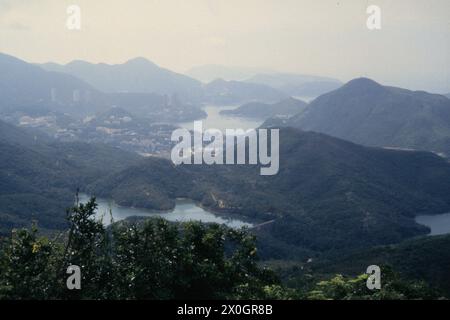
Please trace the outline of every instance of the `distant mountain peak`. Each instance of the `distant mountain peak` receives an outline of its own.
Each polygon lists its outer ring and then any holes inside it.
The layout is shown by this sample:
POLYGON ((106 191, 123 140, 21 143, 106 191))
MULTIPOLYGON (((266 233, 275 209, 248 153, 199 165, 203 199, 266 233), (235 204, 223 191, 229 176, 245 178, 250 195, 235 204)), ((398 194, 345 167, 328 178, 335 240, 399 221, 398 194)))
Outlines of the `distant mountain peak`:
POLYGON ((67 65, 85 64, 89 64, 91 63, 83 60, 77 59, 74 60, 70 61, 72 62, 67 63, 67 65))
POLYGON ((47 64, 41 65, 45 70, 66 73, 81 79, 101 91, 108 93, 147 93, 166 94, 171 95, 175 93, 184 99, 188 100, 197 101, 201 95, 201 83, 198 81, 189 77, 158 66, 151 61, 143 57, 135 57, 123 63, 114 64, 100 63, 93 63, 77 60, 73 61, 67 65, 59 65, 47 64))
POLYGON ((323 95, 314 100, 305 111, 293 117, 281 125, 297 127, 306 130, 320 132, 357 143, 371 146, 404 148, 437 152, 450 155, 449 141, 450 137, 450 101, 442 96, 420 91, 412 91, 396 87, 384 86, 370 79, 364 78, 359 78, 353 80, 336 90, 323 95))
POLYGON ((370 87, 377 88, 383 88, 383 86, 375 81, 371 79, 363 77, 359 77, 361 78, 356 78, 351 80, 344 85, 343 88, 366 88, 370 87))
POLYGON ((157 67, 157 65, 151 61, 143 57, 136 57, 129 60, 124 64, 126 64, 131 65, 129 64, 136 65, 146 66, 150 65, 153 67, 157 67))

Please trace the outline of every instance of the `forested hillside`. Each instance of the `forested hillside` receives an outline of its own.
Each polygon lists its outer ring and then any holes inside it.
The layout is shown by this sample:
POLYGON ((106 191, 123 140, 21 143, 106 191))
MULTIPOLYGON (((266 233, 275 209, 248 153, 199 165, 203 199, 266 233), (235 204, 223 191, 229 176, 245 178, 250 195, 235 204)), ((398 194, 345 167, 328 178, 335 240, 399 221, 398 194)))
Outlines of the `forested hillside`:
POLYGON ((146 159, 140 164, 98 180, 89 186, 90 193, 105 197, 113 197, 119 204, 161 209, 173 207, 175 197, 187 197, 199 202, 205 207, 218 212, 239 214, 260 222, 271 222, 256 230, 264 239, 274 238, 261 249, 268 255, 283 257, 300 254, 291 248, 317 251, 342 250, 379 244, 395 243, 409 237, 427 233, 429 229, 414 222, 414 217, 419 214, 430 214, 443 213, 450 209, 450 165, 447 161, 432 153, 389 150, 361 146, 321 134, 304 132, 294 129, 283 129, 280 134, 280 172, 274 176, 260 176, 259 167, 244 165, 216 165, 210 166, 188 165, 174 166, 171 162, 160 159, 146 159))
POLYGON ((122 169, 140 160, 138 155, 125 152, 119 149, 106 146, 81 143, 63 143, 53 142, 49 139, 42 140, 26 131, 0 121, 0 130, 1 134, 0 142, 0 232, 5 235, 14 227, 28 226, 36 219, 42 227, 48 229, 62 229, 66 227, 64 211, 73 204, 75 191, 81 189, 101 177, 122 169))
POLYGON ((450 100, 444 96, 420 91, 414 91, 381 85, 372 80, 363 78, 353 80, 336 90, 325 94, 312 101, 306 110, 284 122, 279 120, 269 121, 265 125, 278 126, 291 126, 310 131, 316 131, 364 145, 384 147, 405 148, 431 151, 450 155, 450 100))

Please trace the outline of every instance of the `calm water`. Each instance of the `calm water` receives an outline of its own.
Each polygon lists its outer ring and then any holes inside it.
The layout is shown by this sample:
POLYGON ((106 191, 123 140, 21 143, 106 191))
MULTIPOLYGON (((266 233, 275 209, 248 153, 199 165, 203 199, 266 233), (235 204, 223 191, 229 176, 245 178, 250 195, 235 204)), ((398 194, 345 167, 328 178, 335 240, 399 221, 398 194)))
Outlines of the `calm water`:
POLYGON ((450 233, 450 213, 444 213, 446 214, 430 215, 425 215, 417 216, 415 219, 416 222, 423 225, 427 226, 431 229, 431 233, 428 235, 438 235, 450 233))
MULTIPOLYGON (((105 225, 111 224, 110 210, 115 222, 132 216, 153 217, 161 217, 169 221, 177 222, 198 221, 209 223, 215 223, 224 224, 232 228, 251 227, 251 224, 235 219, 229 219, 218 216, 199 207, 192 200, 176 200, 176 205, 173 211, 169 212, 157 212, 146 209, 132 208, 119 206, 112 200, 97 198, 98 208, 96 217, 100 219, 102 218, 105 225)), ((85 203, 89 200, 89 196, 85 194, 80 194, 79 198, 81 203, 85 203)))
MULTIPOLYGON (((252 119, 237 117, 233 117, 220 114, 220 111, 225 110, 232 110, 237 108, 240 106, 206 106, 202 109, 207 113, 207 118, 202 119, 203 125, 203 130, 214 128, 225 132, 225 129, 245 129, 243 130, 253 129, 259 127, 265 120, 252 119)), ((189 130, 193 130, 193 121, 177 124, 181 127, 189 130)))

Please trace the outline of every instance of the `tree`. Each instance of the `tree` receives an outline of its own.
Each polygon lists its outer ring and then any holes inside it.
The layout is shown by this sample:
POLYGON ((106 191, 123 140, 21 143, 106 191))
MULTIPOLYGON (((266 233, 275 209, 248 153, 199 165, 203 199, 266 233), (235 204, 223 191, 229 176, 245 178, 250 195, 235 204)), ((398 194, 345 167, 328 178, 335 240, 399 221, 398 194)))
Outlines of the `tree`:
POLYGON ((16 231, 0 245, 0 299, 300 299, 434 299, 440 296, 423 282, 403 279, 388 267, 382 267, 382 290, 369 290, 366 285, 367 274, 352 278, 339 275, 315 284, 312 290, 303 288, 289 289, 282 285, 273 271, 259 266, 254 236, 245 230, 234 230, 218 224, 203 224, 198 222, 172 223, 160 218, 143 220, 117 222, 106 228, 95 217, 96 203, 93 197, 88 203, 76 205, 66 213, 71 228, 53 240, 38 235, 38 230, 35 223, 29 231, 25 229, 16 231), (67 267, 77 265, 81 271, 81 290, 69 290, 66 285, 67 267))
POLYGON ((55 267, 57 263, 56 259, 61 253, 61 246, 51 242, 46 238, 40 238, 37 234, 37 229, 34 224, 31 230, 22 230, 14 231, 11 238, 2 245, 3 249, 0 252, 0 299, 44 299, 54 296, 55 292, 54 282, 55 278, 55 267))
POLYGON ((369 290, 366 285, 368 275, 364 274, 351 278, 341 275, 337 275, 331 279, 318 282, 313 290, 307 294, 307 299, 320 300, 393 300, 426 299, 434 299, 439 298, 439 294, 425 283, 421 281, 413 280, 406 280, 401 277, 389 267, 386 266, 382 268, 382 285, 380 290, 369 290))
POLYGON ((280 297, 283 289, 274 273, 258 266, 254 236, 243 230, 235 230, 216 224, 207 225, 197 222, 178 224, 168 222, 160 218, 134 222, 123 221, 114 224, 109 228, 105 228, 100 221, 95 220, 96 203, 93 197, 87 204, 78 204, 67 212, 71 228, 57 241, 51 241, 44 237, 38 237, 36 228, 14 232, 12 238, 3 244, 0 257, 0 298, 13 299, 204 299, 261 298, 280 297), (66 268, 73 264, 81 268, 81 290, 68 290, 66 286, 66 268))

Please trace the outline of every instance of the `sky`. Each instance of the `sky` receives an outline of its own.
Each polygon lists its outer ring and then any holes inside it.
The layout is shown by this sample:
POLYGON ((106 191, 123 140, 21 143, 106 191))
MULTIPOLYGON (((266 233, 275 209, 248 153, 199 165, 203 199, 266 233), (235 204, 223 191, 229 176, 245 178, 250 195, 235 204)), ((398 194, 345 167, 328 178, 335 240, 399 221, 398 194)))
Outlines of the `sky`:
POLYGON ((94 62, 121 63, 138 56, 146 58, 163 67, 183 73, 194 66, 209 64, 262 68, 287 72, 335 77, 343 81, 362 76, 366 76, 384 84, 441 93, 450 92, 450 0, 213 0, 4 0, 0 0, 0 51, 36 63, 50 62, 66 63, 76 59, 94 62), (381 10, 381 30, 369 30, 365 24, 369 15, 365 12, 369 5, 377 5, 381 10), (78 5, 81 10, 81 30, 70 30, 65 26, 69 16, 66 11, 69 5, 78 5))

